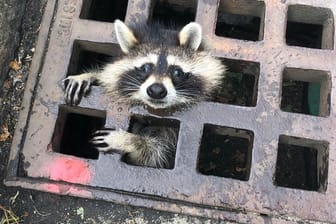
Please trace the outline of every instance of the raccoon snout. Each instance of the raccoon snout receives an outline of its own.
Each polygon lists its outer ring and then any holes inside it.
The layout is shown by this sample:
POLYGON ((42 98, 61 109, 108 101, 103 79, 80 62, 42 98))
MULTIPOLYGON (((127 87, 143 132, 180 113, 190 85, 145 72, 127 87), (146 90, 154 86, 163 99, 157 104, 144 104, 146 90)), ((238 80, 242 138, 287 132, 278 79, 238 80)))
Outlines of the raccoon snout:
POLYGON ((151 98, 158 99, 162 99, 167 96, 167 90, 164 86, 164 85, 159 83, 155 83, 151 85, 147 88, 147 93, 151 98))

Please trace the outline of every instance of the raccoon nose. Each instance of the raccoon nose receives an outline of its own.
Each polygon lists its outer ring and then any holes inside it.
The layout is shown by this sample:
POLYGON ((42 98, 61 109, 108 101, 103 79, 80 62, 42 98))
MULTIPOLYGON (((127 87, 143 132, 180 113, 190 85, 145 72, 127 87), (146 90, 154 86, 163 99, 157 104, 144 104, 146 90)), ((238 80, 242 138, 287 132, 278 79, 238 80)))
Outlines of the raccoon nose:
POLYGON ((163 84, 157 83, 155 83, 153 84, 147 88, 147 93, 151 98, 158 99, 162 99, 167 95, 167 91, 163 84))

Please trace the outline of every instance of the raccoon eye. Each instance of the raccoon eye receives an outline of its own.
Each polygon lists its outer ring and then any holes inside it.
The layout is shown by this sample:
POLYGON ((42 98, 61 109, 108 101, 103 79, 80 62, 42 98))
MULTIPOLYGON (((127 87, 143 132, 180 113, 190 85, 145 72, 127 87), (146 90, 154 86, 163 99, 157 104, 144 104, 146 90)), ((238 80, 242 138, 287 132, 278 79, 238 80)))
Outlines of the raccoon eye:
POLYGON ((177 68, 173 68, 171 72, 171 75, 175 78, 181 77, 184 73, 183 72, 181 68, 175 67, 177 68))
POLYGON ((175 82, 183 81, 189 78, 190 77, 190 73, 189 72, 185 73, 181 68, 176 66, 172 66, 170 70, 171 77, 172 77, 175 82))
POLYGON ((145 64, 144 64, 139 68, 142 72, 147 74, 151 72, 153 68, 153 64, 151 63, 147 63, 145 64))

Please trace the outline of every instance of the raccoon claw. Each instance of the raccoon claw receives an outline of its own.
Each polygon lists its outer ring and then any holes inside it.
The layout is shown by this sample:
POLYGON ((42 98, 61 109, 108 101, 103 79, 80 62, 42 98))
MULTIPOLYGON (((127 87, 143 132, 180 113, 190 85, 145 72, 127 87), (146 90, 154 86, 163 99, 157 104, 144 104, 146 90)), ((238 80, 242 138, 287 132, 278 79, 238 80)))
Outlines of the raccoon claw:
POLYGON ((74 76, 69 76, 68 78, 64 79, 65 98, 65 102, 70 105, 78 105, 80 102, 83 96, 87 95, 90 91, 91 83, 89 80, 82 80, 81 78, 74 76))
POLYGON ((113 129, 102 129, 100 130, 99 130, 94 133, 93 132, 92 138, 90 141, 90 142, 98 151, 105 152, 110 151, 112 150, 108 141, 109 141, 110 137, 108 136, 115 130, 113 129))
POLYGON ((92 136, 93 138, 99 136, 106 136, 110 134, 110 132, 115 130, 115 128, 103 128, 105 129, 101 129, 93 133, 92 136))

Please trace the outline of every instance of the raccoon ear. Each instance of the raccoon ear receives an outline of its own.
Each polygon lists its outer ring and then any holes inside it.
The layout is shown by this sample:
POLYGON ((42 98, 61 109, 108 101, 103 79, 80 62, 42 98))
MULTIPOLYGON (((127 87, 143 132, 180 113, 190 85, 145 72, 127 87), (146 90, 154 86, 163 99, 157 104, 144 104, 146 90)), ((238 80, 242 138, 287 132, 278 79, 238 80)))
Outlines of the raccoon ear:
POLYGON ((133 33, 131 29, 125 25, 122 21, 118 20, 115 20, 114 25, 115 30, 116 34, 117 40, 123 52, 127 54, 131 48, 135 46, 138 42, 133 33))
POLYGON ((178 35, 180 44, 181 46, 185 46, 190 48, 196 51, 199 47, 202 41, 202 30, 201 26, 198 23, 192 22, 182 28, 178 35))

